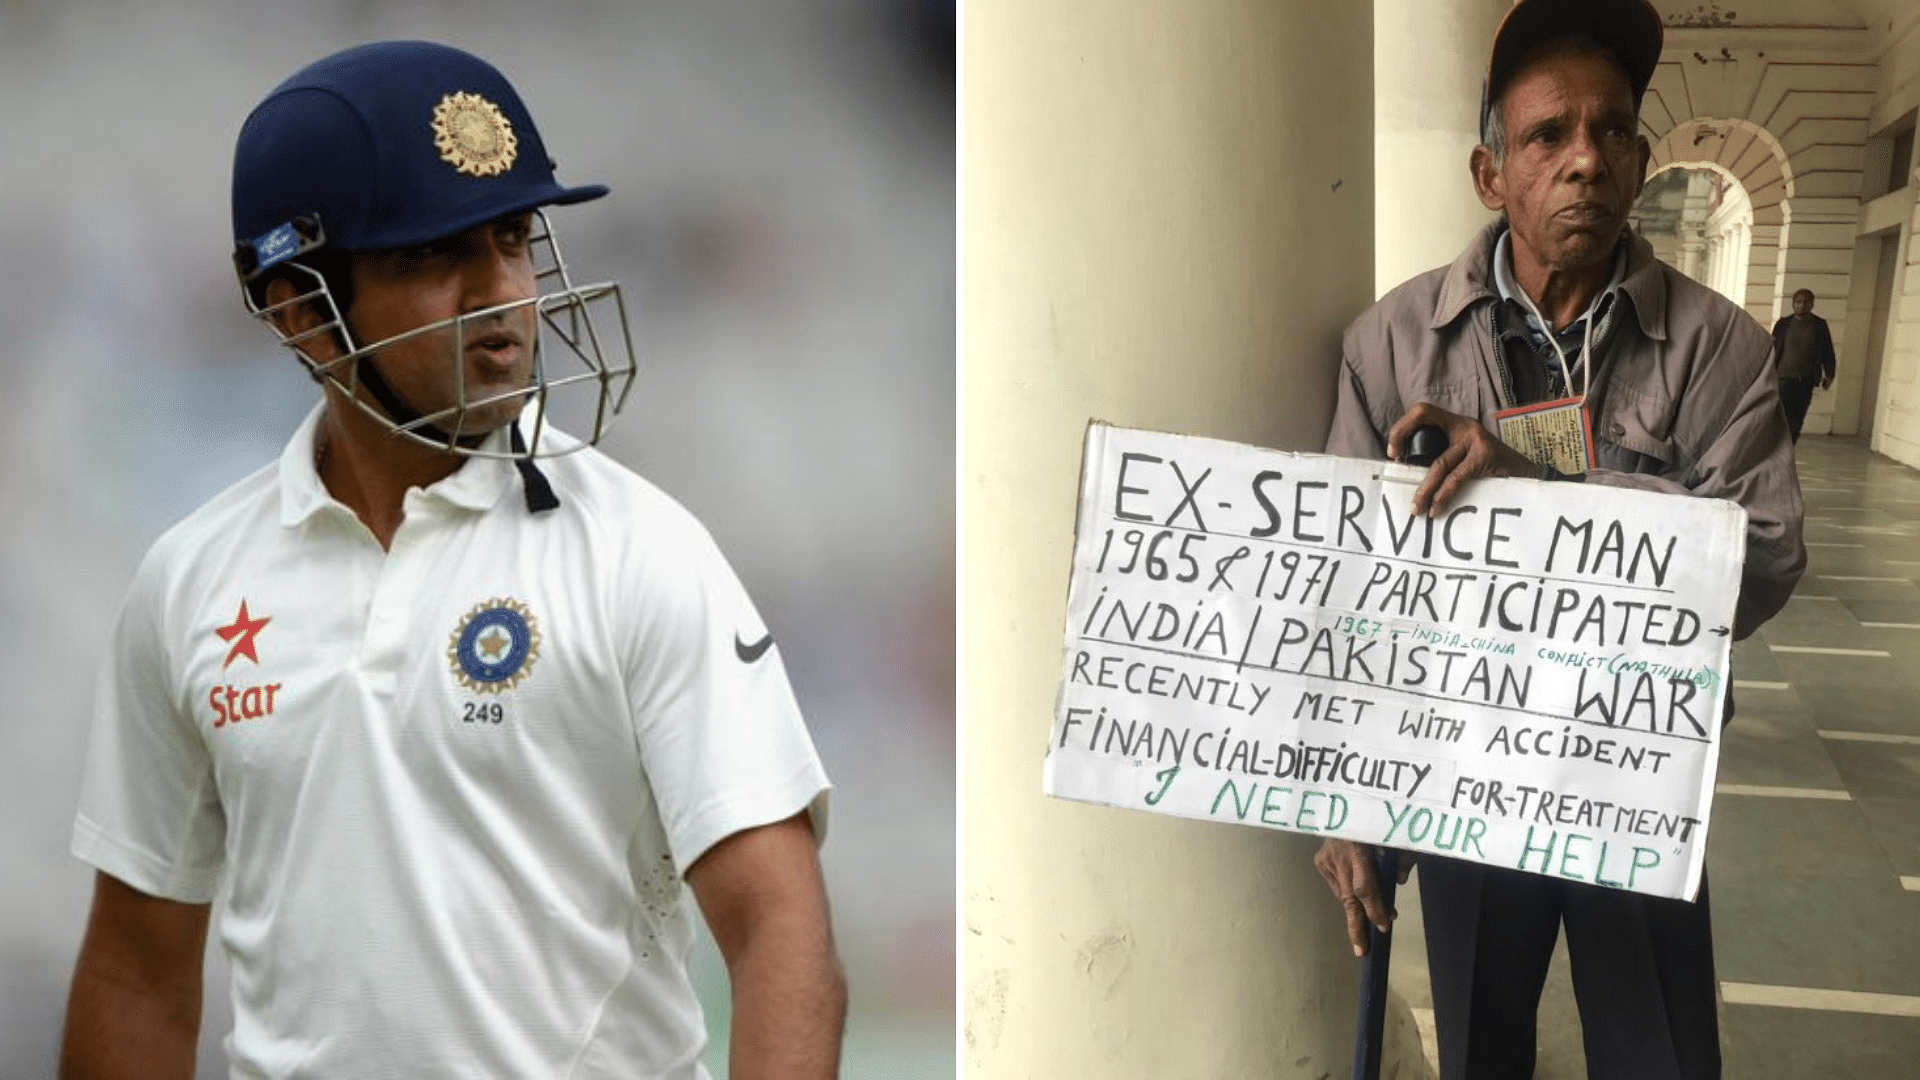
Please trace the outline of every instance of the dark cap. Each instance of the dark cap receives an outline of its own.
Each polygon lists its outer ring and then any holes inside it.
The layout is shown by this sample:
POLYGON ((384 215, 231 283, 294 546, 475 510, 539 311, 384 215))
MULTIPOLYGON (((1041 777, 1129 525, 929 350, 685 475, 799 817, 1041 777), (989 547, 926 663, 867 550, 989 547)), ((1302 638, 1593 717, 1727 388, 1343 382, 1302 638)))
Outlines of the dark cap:
POLYGON ((235 240, 256 254, 255 266, 269 265, 302 244, 322 243, 344 250, 397 247, 453 235, 482 222, 547 205, 581 202, 607 193, 603 185, 566 187, 556 182, 550 158, 528 111, 513 87, 494 67, 469 53, 425 41, 389 41, 364 45, 331 55, 298 72, 272 91, 243 124, 236 148, 232 199, 235 240))
POLYGON ((1661 17, 1648 0, 1517 0, 1496 31, 1483 96, 1481 115, 1481 138, 1486 141, 1491 107, 1528 53, 1539 45, 1565 35, 1580 34, 1593 38, 1615 56, 1629 76, 1636 113, 1657 66, 1663 45, 1663 26, 1661 17))

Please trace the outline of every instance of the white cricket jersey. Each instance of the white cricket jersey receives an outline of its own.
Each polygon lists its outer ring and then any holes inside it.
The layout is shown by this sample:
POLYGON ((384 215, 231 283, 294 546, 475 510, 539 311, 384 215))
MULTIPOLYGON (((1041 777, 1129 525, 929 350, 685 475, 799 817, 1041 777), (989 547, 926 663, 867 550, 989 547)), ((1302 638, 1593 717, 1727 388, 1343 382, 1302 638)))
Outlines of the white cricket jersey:
POLYGON ((149 551, 126 598, 102 677, 72 848, 79 857, 144 892, 196 903, 227 893, 219 934, 232 968, 235 1026, 227 1042, 235 1078, 703 1078, 704 1023, 684 965, 694 930, 682 871, 722 837, 808 809, 824 836, 827 782, 763 623, 705 530, 673 500, 592 449, 540 462, 562 506, 531 514, 512 462, 478 457, 430 488, 412 490, 388 552, 320 483, 311 462, 317 407, 280 458, 175 525, 149 551))

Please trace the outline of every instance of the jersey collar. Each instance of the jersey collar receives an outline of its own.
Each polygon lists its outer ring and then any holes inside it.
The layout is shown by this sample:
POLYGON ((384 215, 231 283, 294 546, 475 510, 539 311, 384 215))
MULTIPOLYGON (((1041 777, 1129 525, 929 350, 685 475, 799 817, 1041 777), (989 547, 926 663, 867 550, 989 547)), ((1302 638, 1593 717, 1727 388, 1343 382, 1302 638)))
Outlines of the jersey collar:
MULTIPOLYGON (((281 523, 288 527, 297 526, 327 507, 341 507, 324 488, 314 466, 315 437, 326 406, 324 399, 313 407, 285 446, 278 464, 281 499, 281 523)), ((500 458, 470 457, 455 472, 421 491, 418 496, 467 510, 484 511, 494 507, 516 477, 512 462, 500 458)), ((483 447, 504 451, 507 437, 503 429, 489 436, 483 447)))

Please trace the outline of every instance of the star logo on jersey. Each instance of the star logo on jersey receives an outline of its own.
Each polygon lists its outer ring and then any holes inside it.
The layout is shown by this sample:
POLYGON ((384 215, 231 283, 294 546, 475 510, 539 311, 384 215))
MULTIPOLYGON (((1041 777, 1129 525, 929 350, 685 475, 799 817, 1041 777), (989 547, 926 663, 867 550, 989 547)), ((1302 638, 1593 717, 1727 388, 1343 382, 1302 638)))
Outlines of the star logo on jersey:
POLYGON ((223 641, 231 643, 231 647, 222 665, 223 669, 230 665, 237 658, 243 656, 255 663, 259 663, 255 643, 260 631, 271 621, 270 617, 250 618, 247 602, 243 599, 233 623, 215 629, 215 633, 223 641))
POLYGON ((450 667, 456 680, 471 691, 496 694, 511 689, 528 676, 539 656, 541 641, 537 620, 527 605, 510 598, 493 598, 476 605, 459 621, 450 638, 448 653, 450 667))

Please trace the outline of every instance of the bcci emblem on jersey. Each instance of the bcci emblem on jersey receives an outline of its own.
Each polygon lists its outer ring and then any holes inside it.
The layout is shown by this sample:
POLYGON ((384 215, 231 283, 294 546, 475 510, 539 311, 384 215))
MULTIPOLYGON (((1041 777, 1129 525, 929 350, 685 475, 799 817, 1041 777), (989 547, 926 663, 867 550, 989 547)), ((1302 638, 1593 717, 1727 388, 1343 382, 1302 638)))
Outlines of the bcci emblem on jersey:
POLYGON ((510 598, 494 598, 477 605, 462 618, 451 636, 448 654, 452 671, 456 679, 469 690, 484 693, 498 693, 512 688, 529 674, 539 655, 540 639, 537 621, 527 606, 510 598))

